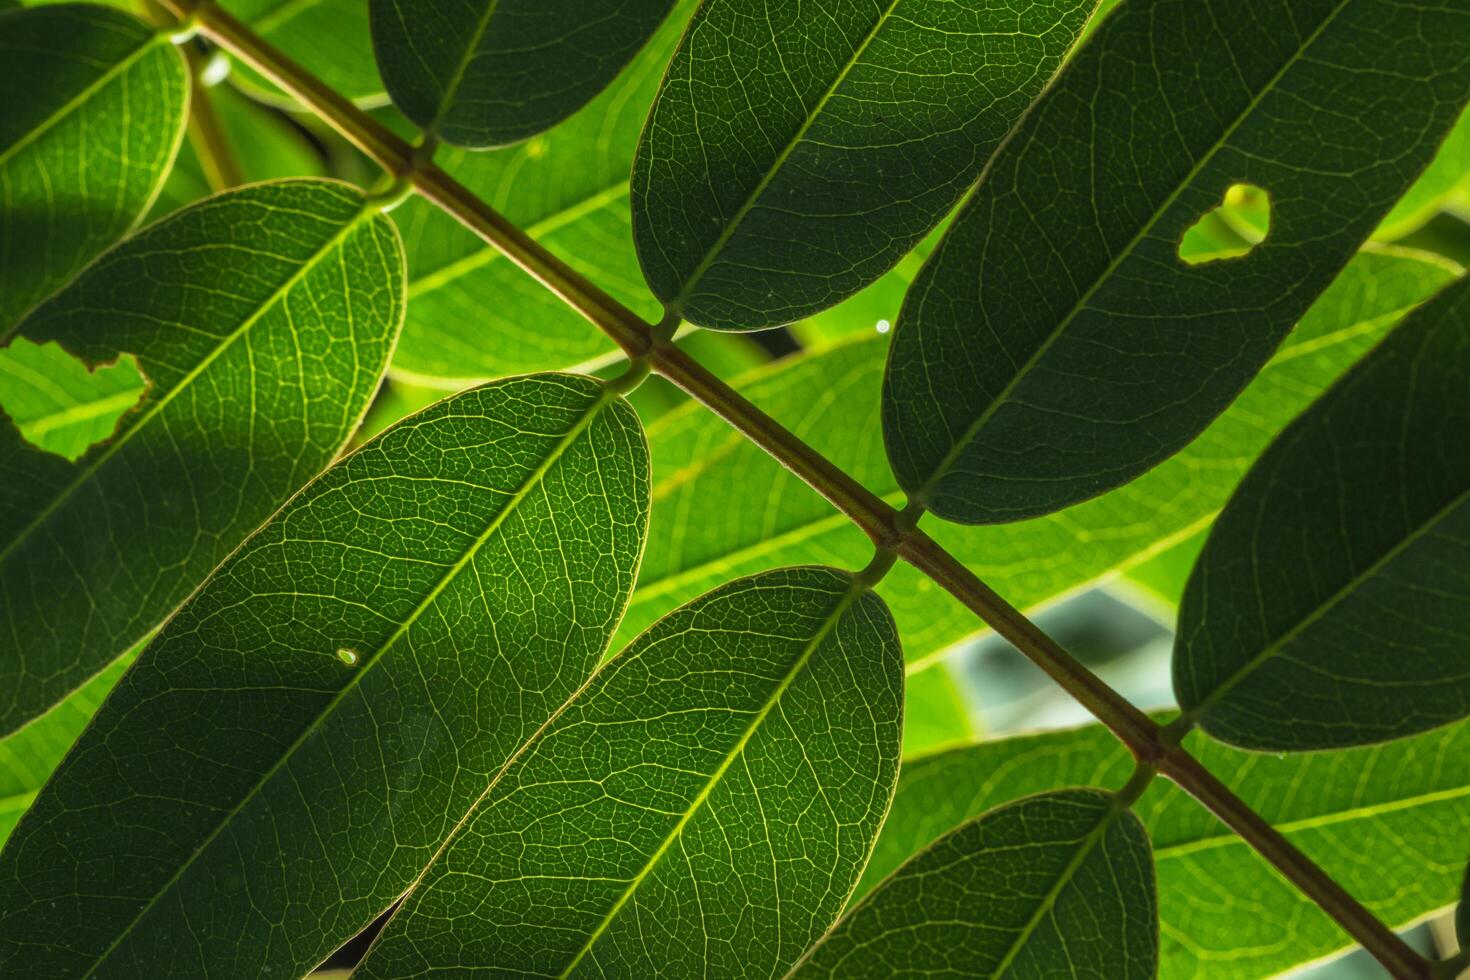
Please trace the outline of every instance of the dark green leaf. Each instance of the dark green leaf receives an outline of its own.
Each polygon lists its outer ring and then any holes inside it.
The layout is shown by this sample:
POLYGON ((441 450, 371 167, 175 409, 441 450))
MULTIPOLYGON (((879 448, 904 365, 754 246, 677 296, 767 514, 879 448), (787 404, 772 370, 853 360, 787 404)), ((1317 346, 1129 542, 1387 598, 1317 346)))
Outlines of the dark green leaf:
MULTIPOLYGON (((674 14, 606 92, 560 126, 517 147, 494 153, 442 151, 435 157, 440 166, 581 273, 645 317, 656 319, 660 310, 638 271, 629 224, 628 179, 639 131, 694 0, 681 0, 674 14)), ((392 214, 405 239, 410 271, 408 319, 392 366, 395 377, 433 385, 462 384, 523 372, 583 365, 616 352, 614 343, 472 232, 429 202, 412 197, 392 214)))
POLYGON ((116 684, 137 654, 135 649, 116 661, 40 719, 0 741, 0 846, 5 841, 107 694, 116 684))
POLYGON ((1181 607, 1174 665, 1175 692, 1186 714, 1214 736, 1244 747, 1279 750, 1340 747, 1408 735, 1470 715, 1470 411, 1470 279, 1461 279, 1406 319, 1383 343, 1288 427, 1255 464, 1219 517, 1191 576, 1181 607))
MULTIPOLYGON (((336 92, 365 107, 385 104, 387 99, 373 56, 368 5, 364 0, 220 0, 222 6, 336 92)), ((280 105, 294 105, 294 100, 248 66, 237 62, 232 65, 232 78, 251 94, 280 105)))
POLYGON ((1051 512, 1129 481, 1185 446, 1236 396, 1426 164, 1470 97, 1470 5, 1384 0, 1156 0, 1122 4, 1078 53, 1001 152, 911 290, 897 328, 884 388, 885 442, 901 487, 939 516, 963 523, 1002 523, 1051 512), (1182 235, 1240 182, 1265 189, 1272 211, 1270 235, 1245 258, 1194 265, 1178 256, 1182 235))
POLYGON ((705 0, 676 54, 650 117, 633 171, 634 229, 642 268, 656 295, 687 320, 720 330, 774 327, 829 307, 879 277, 926 234, 952 206, 1066 56, 1088 17, 1093 0, 1056 0, 1018 5, 1007 0, 830 0, 817 9, 801 3, 752 4, 743 0, 705 0))
MULTIPOLYGON (((1377 247, 1356 257, 1238 402, 1180 454, 1132 484, 1057 514, 1013 525, 964 528, 940 524, 932 535, 1013 603, 1027 609, 1137 562, 1207 524, 1270 438, 1381 336, 1392 322, 1452 278, 1459 268, 1422 253, 1377 247)), ((661 615, 731 577, 798 562, 856 565, 872 554, 867 539, 791 473, 703 408, 690 405, 660 419, 648 430, 656 475, 651 541, 621 637, 630 639, 661 615)), ((890 503, 901 504, 903 498, 882 455, 876 397, 888 339, 873 334, 774 365, 733 381, 739 391, 890 503)), ((878 587, 898 621, 910 663, 922 661, 981 629, 973 614, 910 567, 900 563, 878 587)))
POLYGON ((15 653, 0 659, 0 734, 13 730, 68 694, 158 625, 250 531, 333 458, 362 417, 388 356, 402 316, 402 259, 395 231, 357 191, 336 183, 301 181, 256 185, 188 208, 118 245, 18 325, 19 334, 37 343, 54 341, 92 366, 131 354, 151 387, 110 438, 73 463, 27 444, 11 419, 0 416, 0 635, 15 653))
POLYGON ((660 622, 604 667, 489 787, 477 808, 388 926, 363 968, 363 976, 398 978, 442 970, 516 976, 779 976, 832 921, 858 878, 889 801, 898 761, 902 665, 898 639, 883 603, 846 574, 819 567, 777 570, 722 586, 660 622))
POLYGON ((1150 843, 1137 817, 1108 793, 1091 790, 1065 790, 1035 796, 992 811, 954 830, 911 860, 849 912, 789 975, 797 980, 821 977, 884 980, 891 977, 1106 977, 1121 980, 1153 980, 1158 966, 1159 922, 1150 843))
POLYGON ((453 145, 479 148, 509 144, 540 133, 573 114, 601 91, 649 38, 676 0, 370 0, 374 53, 394 104, 424 130, 453 145))
POLYGON ((95 255, 127 231, 146 210, 166 176, 182 136, 187 102, 187 77, 184 62, 167 37, 126 14, 98 6, 69 4, 0 13, 0 222, 0 339, 28 309, 62 285, 95 255))
POLYGON ((544 375, 502 382, 455 396, 394 427, 311 483, 219 569, 127 674, 0 855, 0 974, 141 976, 299 976, 383 911, 407 888, 500 767, 596 666, 630 590, 646 524, 647 457, 638 423, 628 406, 590 378, 544 375))
MULTIPOLYGON (((1400 928, 1452 903, 1458 891, 1470 811, 1470 724, 1462 724, 1395 743, 1346 751, 1277 758, 1231 749, 1195 734, 1184 744, 1212 771, 1385 922, 1400 928)), ((1161 976, 1166 980, 1255 980, 1331 954, 1351 942, 1331 918, 1279 876, 1262 858, 1177 787, 1158 779, 1134 806, 1154 843, 1162 917, 1161 976)), ((1083 780, 1121 787, 1133 770, 1132 756, 1104 728, 1097 727, 992 741, 905 762, 894 803, 858 892, 865 895, 905 861, 958 824, 1005 802, 1083 780)))

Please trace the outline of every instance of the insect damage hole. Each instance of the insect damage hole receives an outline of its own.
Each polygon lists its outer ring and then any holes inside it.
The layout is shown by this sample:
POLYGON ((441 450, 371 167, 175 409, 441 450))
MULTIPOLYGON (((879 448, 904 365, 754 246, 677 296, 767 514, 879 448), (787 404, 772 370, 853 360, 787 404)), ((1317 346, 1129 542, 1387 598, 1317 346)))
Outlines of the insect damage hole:
POLYGON ((19 337, 0 351, 0 407, 17 426, 23 439, 37 448, 75 461, 93 446, 110 438, 120 419, 142 399, 149 384, 132 355, 121 355, 112 363, 92 368, 53 341, 40 344, 19 337))
POLYGON ((1258 186, 1246 183, 1237 183, 1228 188, 1221 204, 1205 214, 1183 235, 1178 248, 1179 257, 1192 266, 1220 260, 1245 256, 1255 249, 1270 234, 1271 206, 1269 193, 1258 186))

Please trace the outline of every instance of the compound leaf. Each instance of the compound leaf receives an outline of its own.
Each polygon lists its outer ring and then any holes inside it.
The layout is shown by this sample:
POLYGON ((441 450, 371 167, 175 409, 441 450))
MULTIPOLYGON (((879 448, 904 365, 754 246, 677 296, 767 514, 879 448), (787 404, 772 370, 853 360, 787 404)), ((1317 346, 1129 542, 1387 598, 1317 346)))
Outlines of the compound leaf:
POLYGON ((759 329, 777 326, 833 305, 879 277, 930 230, 953 204, 1069 52, 1094 5, 1092 0, 1059 0, 1018 5, 1007 0, 829 0, 817 9, 802 3, 751 4, 742 0, 707 0, 698 11, 672 63, 644 133, 633 174, 634 227, 639 259, 653 291, 673 311, 698 325, 720 329, 759 329))
POLYGON ((131 354, 149 387, 138 405, 120 420, 112 437, 73 463, 28 444, 12 419, 0 416, 0 634, 15 653, 0 659, 0 733, 9 732, 58 701, 157 626, 251 530, 334 457, 364 415, 403 317, 402 256, 394 228, 352 187, 320 181, 290 181, 241 189, 185 209, 118 245, 16 326, 18 334, 36 343, 56 342, 91 366, 131 354))
POLYGON ((1245 747, 1276 750, 1340 747, 1408 735, 1470 715, 1470 353, 1470 279, 1461 279, 1407 318, 1384 342, 1291 424, 1256 462, 1218 519, 1191 575, 1181 606, 1174 664, 1175 691, 1184 713, 1217 738, 1245 747))
POLYGON ((373 46, 381 73, 395 104, 420 127, 452 145, 480 148, 510 144, 542 132, 578 110, 605 87, 651 36, 676 0, 370 0, 373 46))
MULTIPOLYGON (((1400 741, 1346 751, 1277 757, 1239 751, 1193 733, 1184 744, 1210 770, 1387 924, 1401 928, 1451 904, 1458 894, 1464 859, 1464 829, 1470 821, 1470 722, 1400 741)), ((1294 889, 1245 843, 1179 788, 1157 779, 1134 806, 1153 842, 1162 922, 1160 977, 1164 980, 1247 980, 1274 975, 1341 950, 1352 941, 1328 915, 1294 889)), ((867 895, 906 861, 959 824, 1011 800, 1085 780, 1121 787, 1133 771, 1133 757, 1103 727, 1095 725, 1081 729, 993 740, 905 761, 891 811, 857 894, 867 895)))
POLYGON ((793 980, 952 976, 977 977, 1107 976, 1124 980, 1154 980, 1158 966, 1159 920, 1150 842, 1139 819, 1110 793, 1078 789, 1051 792, 1003 806, 955 829, 908 862, 846 914, 789 975, 793 980))
POLYGON ((447 970, 521 976, 778 976, 829 926, 860 874, 890 798, 899 752, 903 654, 884 604, 846 573, 810 567, 778 570, 731 583, 674 612, 607 664, 489 786, 477 808, 390 922, 362 969, 366 978, 397 977, 447 970))
MULTIPOLYGON (((1377 246, 1358 255, 1308 313, 1272 361, 1235 404, 1182 452, 1134 483, 1056 514, 1013 525, 966 527, 938 524, 931 534, 1019 608, 1029 608, 1138 562, 1208 523, 1269 439, 1388 330, 1394 321, 1460 272, 1458 267, 1423 253, 1377 246)), ((648 428, 655 475, 652 538, 621 636, 629 640, 661 615, 731 577, 796 562, 858 565, 872 554, 867 538, 779 464, 698 405, 671 411, 648 428)), ((739 391, 891 504, 904 499, 883 457, 876 399, 888 338, 869 331, 865 337, 782 361, 732 380, 739 391)), ((982 628, 972 614, 916 571, 900 563, 878 588, 894 612, 910 663, 922 662, 982 628)))
POLYGON ((937 515, 960 523, 1003 523, 1049 513, 1127 482, 1181 449, 1235 398, 1400 195, 1413 183, 1470 98, 1470 6, 1386 0, 1157 0, 1120 5, 1083 46, 999 154, 908 295, 897 326, 883 393, 885 443, 901 487, 937 515), (1178 254, 1184 233, 1238 185, 1262 188, 1270 202, 1270 234, 1245 257, 1191 265, 1178 254))
POLYGON ((391 428, 309 484, 219 569, 140 657, 16 830, 0 859, 0 973, 43 975, 302 975, 391 904, 408 887, 506 759, 592 671, 629 594, 647 522, 647 455, 632 409, 599 383, 576 375, 540 375, 504 381, 456 395, 391 428))
MULTIPOLYGON (((629 224, 628 179, 637 139, 665 67, 694 1, 681 0, 670 19, 608 89, 570 119, 518 146, 493 153, 443 150, 435 158, 440 166, 573 267, 646 318, 658 319, 659 309, 638 271, 629 224)), ((404 237, 409 267, 409 305, 403 336, 391 366, 395 377, 427 385, 456 386, 527 371, 572 368, 612 354, 616 346, 561 301, 461 224, 427 201, 412 197, 392 213, 404 237)))
POLYGON ((121 11, 91 5, 65 4, 0 13, 0 152, 0 342, 25 311, 60 287, 93 257, 127 231, 147 209, 167 175, 183 134, 188 96, 186 67, 167 36, 121 11))

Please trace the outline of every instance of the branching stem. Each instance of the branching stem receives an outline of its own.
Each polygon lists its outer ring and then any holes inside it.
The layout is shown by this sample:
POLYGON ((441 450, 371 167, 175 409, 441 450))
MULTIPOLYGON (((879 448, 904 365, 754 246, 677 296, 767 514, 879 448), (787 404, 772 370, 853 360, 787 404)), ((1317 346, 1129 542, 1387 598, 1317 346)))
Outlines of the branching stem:
POLYGON ((674 345, 660 326, 649 324, 544 248, 432 162, 432 150, 417 149, 395 135, 209 0, 195 6, 183 0, 161 0, 182 17, 193 16, 202 34, 288 91, 391 174, 409 180, 414 189, 502 253, 610 337, 633 359, 643 363, 702 403, 816 490, 867 534, 882 556, 891 553, 922 571, 1036 663, 1125 743, 1143 767, 1152 767, 1195 797, 1368 949, 1393 976, 1405 980, 1433 980, 1432 966, 1169 737, 1155 722, 1102 681, 916 526, 923 510, 915 504, 898 512, 674 345))

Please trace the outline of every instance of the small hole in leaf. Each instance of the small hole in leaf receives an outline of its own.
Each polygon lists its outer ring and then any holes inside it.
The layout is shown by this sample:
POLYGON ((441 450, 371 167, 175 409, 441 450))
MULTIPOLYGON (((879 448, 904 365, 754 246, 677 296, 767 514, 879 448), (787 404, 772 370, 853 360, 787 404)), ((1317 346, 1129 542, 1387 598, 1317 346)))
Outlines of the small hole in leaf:
POLYGON ((0 406, 16 425, 25 440, 38 448, 76 461, 92 446, 111 437, 121 417, 137 404, 147 390, 147 381, 132 355, 122 355, 115 362, 92 369, 54 342, 37 344, 20 337, 0 351, 0 406))
POLYGON ((343 663, 349 666, 355 666, 359 660, 359 655, 356 651, 346 648, 342 648, 337 651, 337 658, 343 663))
POLYGON ((1269 194, 1257 185, 1238 183, 1228 189, 1221 204, 1204 215, 1183 235, 1177 254, 1187 263, 1194 265, 1230 258, 1237 258, 1248 254, 1269 235, 1271 220, 1271 204, 1269 194))

